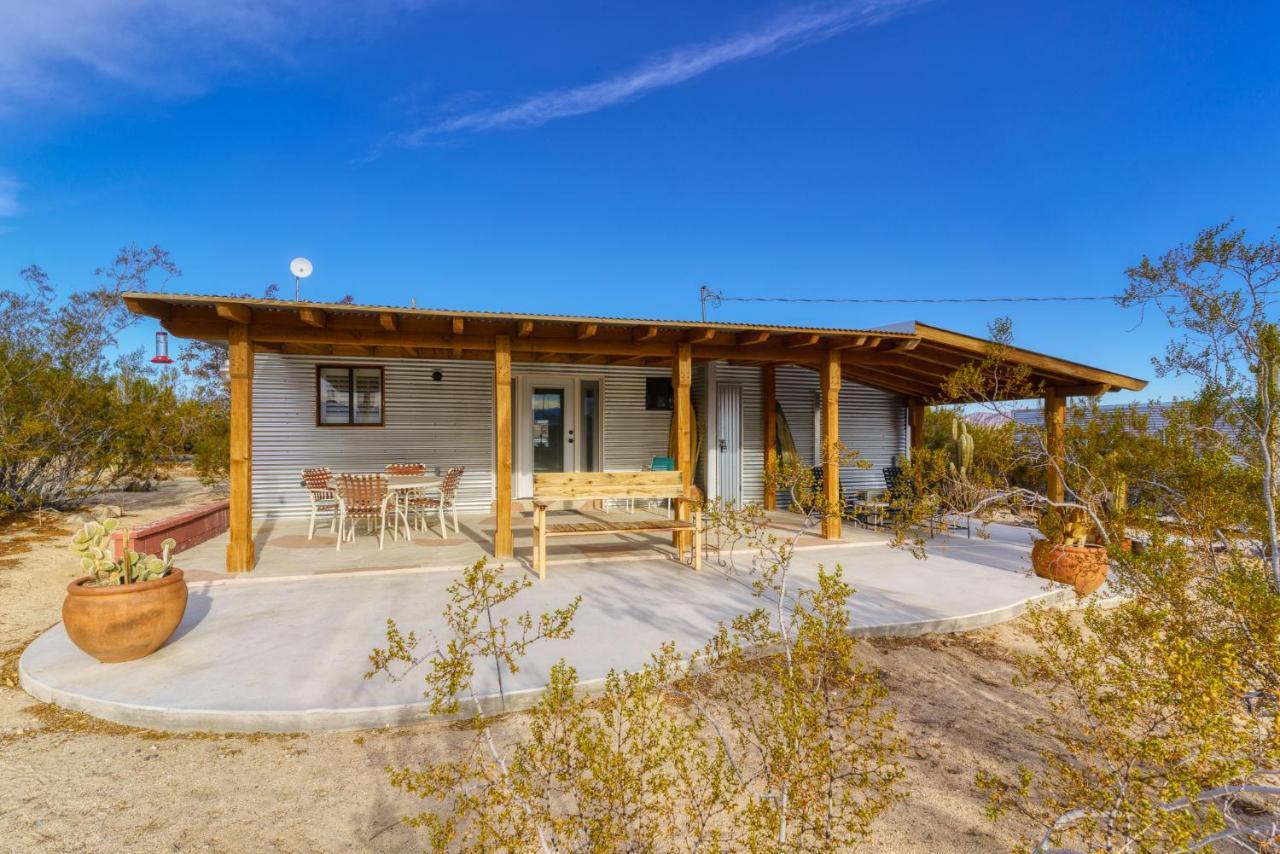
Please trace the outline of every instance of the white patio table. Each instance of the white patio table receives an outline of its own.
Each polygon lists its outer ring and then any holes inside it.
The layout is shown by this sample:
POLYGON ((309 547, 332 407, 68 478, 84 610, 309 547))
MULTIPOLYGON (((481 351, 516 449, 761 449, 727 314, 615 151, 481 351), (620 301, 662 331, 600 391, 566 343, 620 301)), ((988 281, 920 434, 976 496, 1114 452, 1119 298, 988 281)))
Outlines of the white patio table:
MULTIPOLYGON (((444 477, 435 475, 404 475, 386 474, 388 490, 395 495, 396 508, 394 521, 397 531, 401 517, 404 521, 406 539, 411 541, 411 527, 408 517, 408 501, 414 493, 436 491, 440 497, 440 509, 441 537, 446 538, 445 528, 443 485, 444 477)), ((393 530, 393 539, 397 533, 393 530)))
POLYGON ((408 517, 408 499, 416 492, 437 492, 441 498, 440 520, 442 538, 446 538, 444 523, 443 498, 443 487, 444 477, 439 475, 403 475, 387 474, 383 471, 373 472, 348 471, 334 474, 335 481, 341 474, 362 475, 377 474, 385 477, 388 489, 395 497, 395 509, 393 513, 393 540, 398 538, 400 519, 404 520, 406 540, 411 541, 411 527, 408 517))

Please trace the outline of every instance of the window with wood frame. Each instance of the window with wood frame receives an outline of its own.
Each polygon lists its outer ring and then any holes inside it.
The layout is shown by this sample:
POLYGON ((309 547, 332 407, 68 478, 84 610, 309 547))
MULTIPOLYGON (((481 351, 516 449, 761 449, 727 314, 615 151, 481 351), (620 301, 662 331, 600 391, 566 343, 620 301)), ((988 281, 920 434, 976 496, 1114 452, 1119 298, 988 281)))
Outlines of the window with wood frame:
POLYGON ((382 426, 384 422, 384 370, 382 366, 319 365, 316 369, 316 426, 382 426))

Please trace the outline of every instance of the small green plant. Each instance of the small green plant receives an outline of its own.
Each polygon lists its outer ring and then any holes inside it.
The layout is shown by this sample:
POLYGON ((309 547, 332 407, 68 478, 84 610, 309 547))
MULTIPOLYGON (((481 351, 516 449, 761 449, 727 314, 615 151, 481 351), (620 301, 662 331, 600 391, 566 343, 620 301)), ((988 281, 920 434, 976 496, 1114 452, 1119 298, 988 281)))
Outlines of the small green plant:
POLYGON ((122 555, 118 560, 114 558, 110 538, 120 525, 118 519, 100 516, 88 522, 73 536, 72 547, 81 557, 82 568, 92 576, 91 586, 110 586, 156 580, 168 574, 172 567, 172 553, 177 541, 171 538, 163 540, 161 556, 139 554, 129 548, 128 530, 124 530, 122 555))

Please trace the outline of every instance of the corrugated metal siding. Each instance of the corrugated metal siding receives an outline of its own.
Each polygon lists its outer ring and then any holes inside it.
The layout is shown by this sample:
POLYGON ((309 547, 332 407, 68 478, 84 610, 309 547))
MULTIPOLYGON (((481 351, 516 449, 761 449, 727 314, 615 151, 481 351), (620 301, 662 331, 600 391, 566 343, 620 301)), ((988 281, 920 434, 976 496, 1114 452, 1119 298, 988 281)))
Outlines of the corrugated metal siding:
MULTIPOLYGON (((467 466, 458 497, 459 510, 487 512, 493 500, 493 405, 492 366, 485 362, 437 360, 315 357, 260 353, 254 363, 253 501, 255 515, 305 515, 309 510, 306 493, 299 485, 300 472, 304 467, 327 466, 337 471, 379 471, 389 462, 422 462, 432 467, 467 466), (385 372, 385 427, 343 428, 315 426, 315 366, 321 364, 383 365, 385 372), (444 379, 438 383, 431 380, 433 370, 443 371, 444 379)), ((666 369, 622 366, 570 366, 537 363, 512 365, 515 376, 531 373, 603 379, 603 468, 637 471, 654 456, 665 456, 671 412, 644 410, 645 376, 669 376, 666 369)))
MULTIPOLYGON (((305 493, 298 484, 301 468, 326 465, 337 471, 375 471, 392 461, 420 461, 432 466, 466 465, 467 471, 459 491, 459 508, 465 511, 488 511, 493 498, 492 430, 493 418, 492 366, 484 362, 315 357, 260 353, 255 360, 253 478, 255 515, 303 515, 309 510, 305 493), (323 428, 315 426, 315 366, 319 364, 384 365, 386 386, 385 427, 323 428), (437 368, 445 375, 439 384, 430 379, 437 368)), ((644 410, 645 376, 668 376, 666 368, 573 365, 513 364, 514 375, 531 373, 603 379, 603 468, 636 471, 656 456, 666 456, 670 412, 644 410)), ((846 468, 841 475, 847 489, 883 487, 882 469, 906 449, 905 404, 894 395, 846 382, 841 393, 841 438, 875 465, 871 470, 846 468)), ((763 445, 758 368, 716 364, 715 378, 742 386, 743 436, 742 494, 744 503, 762 500, 763 445)), ((818 390, 817 373, 802 368, 778 367, 778 395, 804 459, 812 463, 814 393, 818 390)), ((695 405, 703 438, 698 471, 705 489, 708 440, 708 368, 699 365, 694 374, 695 405)))
MULTIPOLYGON (((891 465, 896 455, 905 454, 907 446, 906 403, 897 395, 845 381, 840 392, 840 438, 847 449, 859 452, 860 458, 872 463, 872 468, 842 467, 841 481, 845 489, 884 489, 883 468, 891 465)), ((801 457, 810 465, 814 464, 814 408, 820 388, 817 371, 791 366, 780 366, 777 370, 777 395, 795 439, 801 457)))
POLYGON ((422 462, 430 466, 466 465, 458 496, 460 510, 488 510, 492 500, 492 431, 493 415, 492 366, 485 362, 318 357, 258 353, 255 359, 253 398, 253 502, 255 515, 299 515, 309 511, 306 493, 299 485, 300 472, 304 467, 327 466, 337 471, 379 471, 389 462, 422 462), (385 380, 385 427, 315 427, 315 366, 321 364, 383 365, 385 380), (438 384, 430 379, 433 370, 442 370, 444 377, 438 384))
POLYGON ((534 374, 603 379, 603 468, 610 470, 639 470, 655 456, 666 456, 671 415, 669 411, 645 411, 645 378, 649 376, 670 376, 670 369, 623 366, 567 365, 533 363, 513 364, 513 375, 534 374))

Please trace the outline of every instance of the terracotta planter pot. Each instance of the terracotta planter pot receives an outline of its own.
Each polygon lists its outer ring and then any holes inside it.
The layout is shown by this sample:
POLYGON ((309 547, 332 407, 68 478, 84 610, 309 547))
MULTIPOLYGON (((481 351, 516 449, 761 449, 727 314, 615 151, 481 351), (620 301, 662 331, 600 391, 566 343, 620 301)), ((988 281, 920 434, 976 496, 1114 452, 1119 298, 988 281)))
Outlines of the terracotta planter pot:
POLYGON ((1088 545, 1078 547, 1051 543, 1046 540, 1039 540, 1032 545, 1032 564, 1036 575, 1060 583, 1073 585, 1078 596, 1085 596, 1097 590, 1106 578, 1109 568, 1107 552, 1104 546, 1088 545))
POLYGON ((174 568, 169 574, 157 580, 105 587, 88 587, 89 575, 69 583, 62 610, 64 625, 68 635, 78 648, 102 662, 110 663, 134 660, 150 654, 163 645, 180 623, 186 608, 188 593, 182 570, 174 568))

